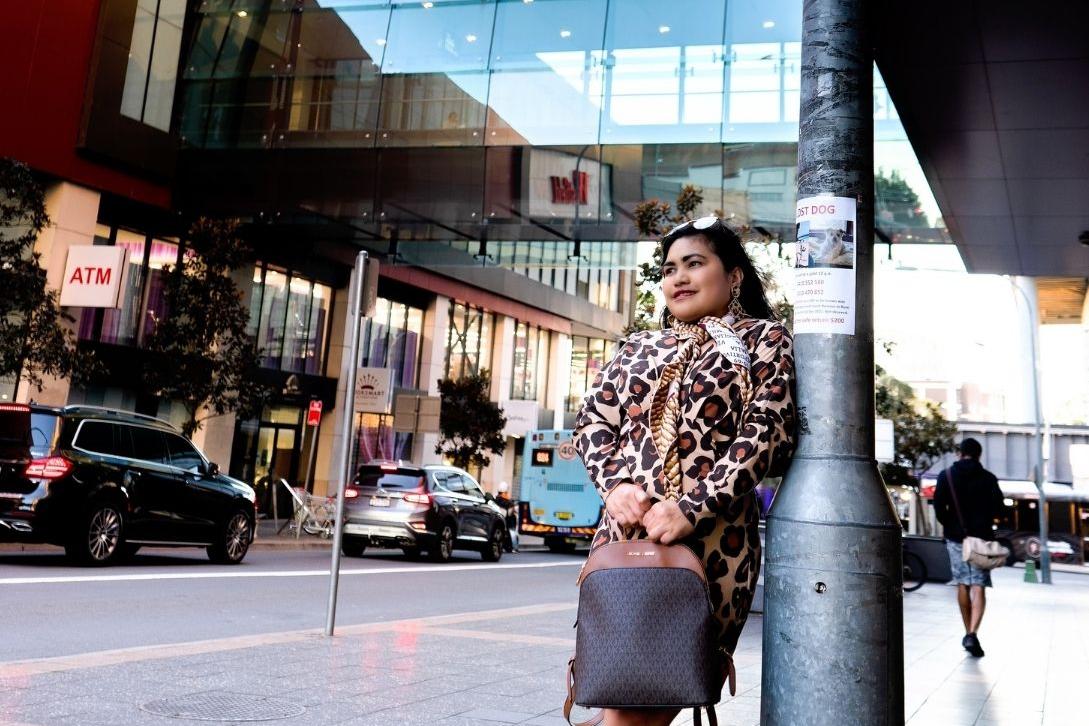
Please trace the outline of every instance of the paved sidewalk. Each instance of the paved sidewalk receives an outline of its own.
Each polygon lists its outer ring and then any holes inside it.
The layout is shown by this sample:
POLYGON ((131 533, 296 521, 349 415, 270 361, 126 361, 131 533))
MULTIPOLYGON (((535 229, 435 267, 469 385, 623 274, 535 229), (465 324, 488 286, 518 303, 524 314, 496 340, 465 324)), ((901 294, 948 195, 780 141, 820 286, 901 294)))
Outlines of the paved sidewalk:
MULTIPOLYGON (((573 646, 574 601, 341 628, 332 640, 312 630, 0 664, 0 723, 45 726, 163 726, 219 722, 242 723, 258 718, 279 724, 490 726, 515 723, 542 726, 562 726, 563 668, 573 646)), ((1069 725, 1089 722, 1083 692, 1089 673, 1089 579, 1057 573, 1055 587, 1025 584, 1018 569, 999 570, 981 637, 989 655, 977 661, 962 651, 954 587, 932 584, 906 596, 906 703, 910 726, 1069 725)), ((719 706, 720 723, 750 726, 759 720, 761 619, 754 615, 742 638, 737 657, 739 696, 719 706)))

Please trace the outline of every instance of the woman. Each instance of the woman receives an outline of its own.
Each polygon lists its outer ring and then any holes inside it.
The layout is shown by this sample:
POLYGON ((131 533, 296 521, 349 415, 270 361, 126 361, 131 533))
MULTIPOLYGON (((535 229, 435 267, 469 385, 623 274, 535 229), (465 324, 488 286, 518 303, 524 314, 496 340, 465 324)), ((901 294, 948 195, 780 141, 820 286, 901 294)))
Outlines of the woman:
MULTIPOLYGON (((792 393, 793 364, 791 336, 784 326, 773 319, 761 282, 737 235, 716 217, 681 224, 663 238, 662 287, 668 310, 662 330, 637 333, 627 339, 614 359, 600 372, 586 397, 576 423, 575 443, 607 509, 591 547, 619 540, 644 538, 667 544, 683 541, 703 561, 720 630, 718 645, 732 655, 750 608, 760 567, 759 506, 753 490, 761 479, 784 469, 792 453, 795 417, 792 393)), ((606 709, 606 726, 669 724, 679 711, 675 709, 606 709)))

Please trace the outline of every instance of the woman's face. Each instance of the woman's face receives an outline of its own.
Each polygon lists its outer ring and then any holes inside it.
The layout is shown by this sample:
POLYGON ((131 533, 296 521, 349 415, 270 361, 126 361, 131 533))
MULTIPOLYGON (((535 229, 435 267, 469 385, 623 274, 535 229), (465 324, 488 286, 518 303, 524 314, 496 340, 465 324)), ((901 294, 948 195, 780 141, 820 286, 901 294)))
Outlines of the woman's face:
POLYGON ((739 267, 729 271, 724 269, 721 259, 713 250, 711 243, 701 233, 678 238, 672 245, 662 266, 663 293, 670 313, 681 322, 694 322, 705 316, 725 316, 729 306, 733 285, 740 285, 743 275, 739 267))

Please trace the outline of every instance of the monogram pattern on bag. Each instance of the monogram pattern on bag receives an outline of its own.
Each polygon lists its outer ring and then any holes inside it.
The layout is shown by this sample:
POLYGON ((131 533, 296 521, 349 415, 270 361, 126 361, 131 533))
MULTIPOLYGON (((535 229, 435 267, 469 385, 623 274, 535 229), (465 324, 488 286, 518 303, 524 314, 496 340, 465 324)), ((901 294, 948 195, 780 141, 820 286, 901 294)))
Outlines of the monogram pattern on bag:
POLYGON ((714 652, 714 637, 718 626, 712 614, 707 590, 694 573, 683 569, 661 568, 644 569, 618 568, 595 571, 586 578, 580 590, 574 678, 576 704, 592 707, 629 706, 696 706, 716 703, 720 698, 721 674, 714 652), (630 596, 636 591, 642 593, 638 599, 630 596))

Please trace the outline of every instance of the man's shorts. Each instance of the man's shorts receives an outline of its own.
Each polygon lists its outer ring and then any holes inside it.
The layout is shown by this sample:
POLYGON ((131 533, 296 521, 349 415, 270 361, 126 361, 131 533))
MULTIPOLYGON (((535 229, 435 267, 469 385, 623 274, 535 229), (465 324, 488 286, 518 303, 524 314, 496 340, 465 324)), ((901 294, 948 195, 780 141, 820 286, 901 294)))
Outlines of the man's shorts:
POLYGON ((961 585, 992 587, 990 571, 974 566, 963 560, 963 552, 961 543, 946 540, 946 545, 952 573, 952 583, 961 585))

